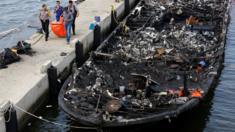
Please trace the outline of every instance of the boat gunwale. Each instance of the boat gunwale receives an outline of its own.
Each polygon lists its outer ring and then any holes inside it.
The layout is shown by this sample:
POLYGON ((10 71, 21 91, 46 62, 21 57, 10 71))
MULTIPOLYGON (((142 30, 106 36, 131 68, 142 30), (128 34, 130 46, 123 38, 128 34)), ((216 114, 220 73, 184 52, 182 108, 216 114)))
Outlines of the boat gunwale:
MULTIPOLYGON (((125 126, 142 124, 147 123, 151 121, 152 122, 159 121, 164 119, 168 119, 173 117, 177 117, 180 114, 198 105, 201 101, 201 100, 197 98, 192 98, 194 99, 191 99, 184 104, 180 106, 175 110, 165 112, 158 114, 152 114, 152 116, 140 118, 132 119, 129 120, 124 122, 110 122, 102 124, 102 127, 116 127, 125 126)), ((67 107, 62 97, 63 97, 64 93, 67 88, 68 85, 71 80, 71 75, 65 82, 63 85, 61 90, 59 94, 58 101, 59 105, 66 113, 80 121, 82 124, 90 126, 96 126, 99 124, 93 124, 90 122, 85 120, 81 120, 81 118, 73 111, 67 107)), ((209 82, 210 82, 205 90, 204 93, 202 100, 203 100, 208 93, 216 82, 214 82, 218 79, 216 78, 219 77, 223 67, 222 63, 224 59, 224 55, 222 55, 216 62, 218 62, 218 66, 216 70, 218 74, 212 77, 209 82)), ((222 29, 226 30, 225 31, 225 32, 222 39, 221 46, 224 46, 219 50, 223 50, 223 54, 224 54, 224 50, 226 41, 226 36, 228 21, 224 21, 226 22, 223 22, 222 29)), ((110 38, 115 34, 117 29, 121 27, 120 26, 119 24, 115 29, 96 50, 98 51, 103 47, 107 45, 106 43, 109 38, 110 38)), ((226 12, 226 10, 224 15, 226 15, 226 13, 229 13, 228 11, 226 12)), ((129 15, 123 20, 125 21, 128 17, 129 15)), ((227 1, 231 3, 231 0, 229 0, 227 1)))

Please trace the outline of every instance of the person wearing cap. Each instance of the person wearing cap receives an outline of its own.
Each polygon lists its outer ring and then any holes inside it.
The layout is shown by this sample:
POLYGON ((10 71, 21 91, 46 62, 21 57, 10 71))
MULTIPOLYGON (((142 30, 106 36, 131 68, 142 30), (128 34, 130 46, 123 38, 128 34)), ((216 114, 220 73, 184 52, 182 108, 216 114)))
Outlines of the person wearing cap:
POLYGON ((63 17, 66 31, 66 36, 67 44, 71 43, 70 42, 71 34, 71 30, 74 17, 73 19, 73 17, 72 10, 67 7, 66 8, 65 6, 64 11, 63 17))
POLYGON ((73 1, 77 1, 75 0, 69 0, 68 8, 71 10, 72 10, 73 18, 74 18, 72 23, 72 27, 73 35, 77 34, 75 32, 75 25, 76 17, 80 16, 79 15, 79 12, 77 8, 74 4, 73 1))
POLYGON ((41 22, 42 28, 45 34, 45 41, 48 41, 49 33, 49 26, 50 16, 51 18, 50 10, 48 9, 46 4, 43 4, 41 9, 40 10, 39 18, 41 22))
POLYGON ((54 9, 54 13, 56 14, 56 21, 59 22, 60 20, 61 15, 62 17, 63 12, 63 8, 60 4, 60 0, 56 0, 56 5, 54 9))

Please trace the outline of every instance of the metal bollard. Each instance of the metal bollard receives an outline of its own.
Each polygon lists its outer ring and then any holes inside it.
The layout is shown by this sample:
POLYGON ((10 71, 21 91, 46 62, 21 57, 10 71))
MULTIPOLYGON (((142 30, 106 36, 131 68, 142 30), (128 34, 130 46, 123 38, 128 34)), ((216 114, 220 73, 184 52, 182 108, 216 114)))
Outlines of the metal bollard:
POLYGON ((125 11, 124 12, 126 17, 129 13, 130 11, 130 1, 129 0, 125 0, 124 2, 125 6, 125 11))
POLYGON ((79 41, 77 41, 77 43, 75 45, 76 61, 77 67, 79 67, 84 63, 85 59, 83 48, 83 44, 79 41))
POLYGON ((98 25, 96 25, 94 29, 94 38, 93 49, 95 49, 100 45, 102 40, 101 27, 98 25))
POLYGON ((4 116, 5 116, 6 124, 6 132, 18 132, 18 124, 16 111, 13 106, 9 108, 7 112, 6 112, 4 116))
POLYGON ((49 94, 51 99, 55 99, 56 97, 56 100, 59 92, 58 88, 58 84, 57 77, 58 77, 57 72, 57 68, 53 66, 49 67, 51 68, 48 68, 47 72, 48 74, 49 88, 49 94))
MULTIPOLYGON (((117 15, 116 10, 112 9, 111 14, 111 24, 110 28, 111 30, 109 31, 113 31, 117 26, 118 25, 117 20, 117 15)), ((113 6, 112 8, 114 8, 113 6)))

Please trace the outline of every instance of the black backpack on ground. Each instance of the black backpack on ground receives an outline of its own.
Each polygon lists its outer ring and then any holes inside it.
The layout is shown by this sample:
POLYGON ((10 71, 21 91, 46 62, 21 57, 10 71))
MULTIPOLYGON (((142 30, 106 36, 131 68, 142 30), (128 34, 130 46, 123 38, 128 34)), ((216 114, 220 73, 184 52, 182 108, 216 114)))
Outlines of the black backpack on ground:
POLYGON ((1 53, 0 54, 0 70, 2 68, 6 68, 6 65, 16 62, 20 60, 20 57, 14 52, 10 49, 9 48, 5 48, 3 52, 1 53))
POLYGON ((27 54, 31 55, 31 52, 30 52, 32 48, 31 49, 31 44, 28 43, 24 41, 20 41, 16 44, 18 45, 14 48, 16 49, 18 54, 27 54))

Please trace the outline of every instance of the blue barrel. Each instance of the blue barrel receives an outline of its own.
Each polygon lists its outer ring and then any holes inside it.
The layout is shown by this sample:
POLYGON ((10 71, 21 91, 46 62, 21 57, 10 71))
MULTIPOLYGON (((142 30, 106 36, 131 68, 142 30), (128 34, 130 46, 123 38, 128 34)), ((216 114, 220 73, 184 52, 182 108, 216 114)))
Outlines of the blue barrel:
POLYGON ((92 22, 89 27, 89 30, 94 30, 95 26, 94 22, 93 24, 92 22))

